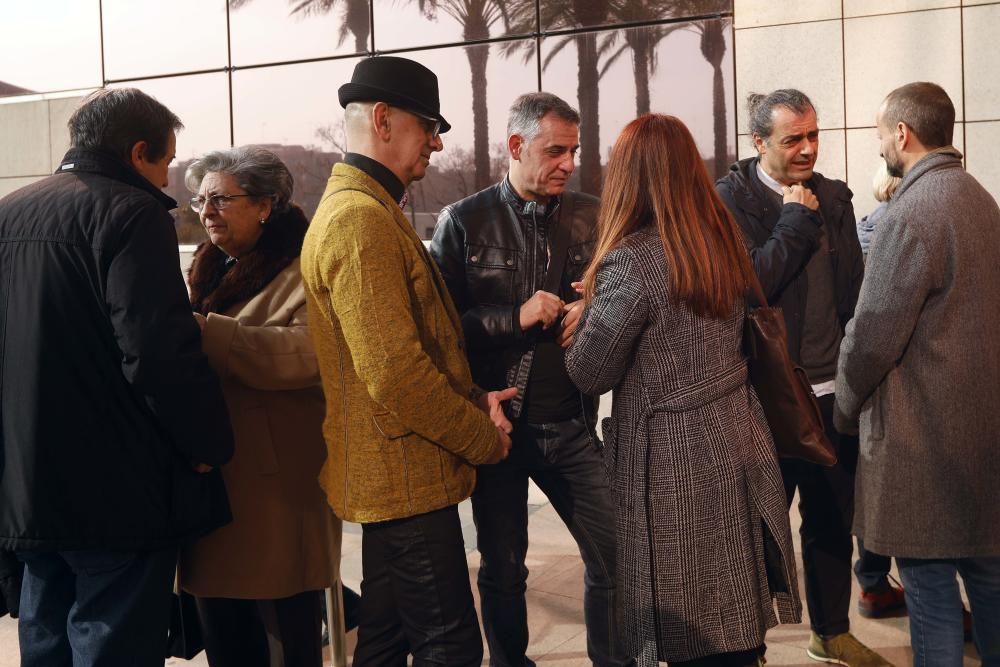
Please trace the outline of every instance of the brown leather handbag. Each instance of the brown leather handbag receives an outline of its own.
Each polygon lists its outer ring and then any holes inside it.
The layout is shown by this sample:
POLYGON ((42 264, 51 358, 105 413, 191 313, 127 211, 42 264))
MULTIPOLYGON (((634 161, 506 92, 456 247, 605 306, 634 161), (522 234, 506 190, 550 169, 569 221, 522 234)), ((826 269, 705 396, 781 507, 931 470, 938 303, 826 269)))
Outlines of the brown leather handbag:
POLYGON ((748 308, 744 334, 745 351, 748 362, 749 377, 763 408, 779 457, 799 459, 824 466, 833 466, 837 461, 837 452, 825 433, 821 412, 805 371, 793 363, 788 352, 786 324, 781 308, 769 306, 758 279, 754 274, 751 286, 760 306, 748 308))

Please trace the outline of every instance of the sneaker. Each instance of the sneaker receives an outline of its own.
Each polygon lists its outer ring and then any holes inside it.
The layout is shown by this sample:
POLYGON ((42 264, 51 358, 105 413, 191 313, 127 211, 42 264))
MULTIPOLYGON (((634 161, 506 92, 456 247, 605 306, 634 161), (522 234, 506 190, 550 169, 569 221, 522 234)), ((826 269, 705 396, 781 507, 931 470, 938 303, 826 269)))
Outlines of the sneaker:
POLYGON ((900 585, 894 585, 891 581, 886 581, 886 588, 882 591, 871 593, 862 591, 857 603, 858 614, 866 618, 881 618, 907 616, 904 590, 900 585))
POLYGON ((893 667, 893 665, 864 645, 848 632, 824 638, 812 631, 806 654, 812 659, 821 662, 852 667, 893 667))

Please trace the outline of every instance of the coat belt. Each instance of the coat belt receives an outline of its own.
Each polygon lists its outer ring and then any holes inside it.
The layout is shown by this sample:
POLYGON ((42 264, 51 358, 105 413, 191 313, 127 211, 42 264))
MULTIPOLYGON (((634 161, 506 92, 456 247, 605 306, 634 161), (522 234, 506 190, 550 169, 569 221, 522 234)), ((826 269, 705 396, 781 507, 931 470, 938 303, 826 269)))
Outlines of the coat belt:
POLYGON ((737 363, 714 375, 703 378, 694 384, 686 386, 668 394, 655 403, 647 410, 647 414, 664 411, 669 412, 684 412, 698 409, 733 393, 746 384, 748 374, 746 361, 742 360, 737 363))

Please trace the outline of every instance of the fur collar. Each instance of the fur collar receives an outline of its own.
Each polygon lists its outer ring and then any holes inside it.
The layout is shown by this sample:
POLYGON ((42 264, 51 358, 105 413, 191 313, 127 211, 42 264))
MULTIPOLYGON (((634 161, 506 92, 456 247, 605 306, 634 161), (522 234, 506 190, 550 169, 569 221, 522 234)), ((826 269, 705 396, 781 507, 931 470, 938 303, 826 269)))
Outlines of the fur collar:
POLYGON ((207 240, 199 245, 194 255, 189 273, 190 297, 193 309, 201 314, 222 313, 237 304, 247 301, 263 290, 274 278, 300 255, 304 237, 309 225, 307 218, 301 208, 293 204, 283 213, 271 216, 254 250, 227 267, 228 256, 220 249, 207 240))

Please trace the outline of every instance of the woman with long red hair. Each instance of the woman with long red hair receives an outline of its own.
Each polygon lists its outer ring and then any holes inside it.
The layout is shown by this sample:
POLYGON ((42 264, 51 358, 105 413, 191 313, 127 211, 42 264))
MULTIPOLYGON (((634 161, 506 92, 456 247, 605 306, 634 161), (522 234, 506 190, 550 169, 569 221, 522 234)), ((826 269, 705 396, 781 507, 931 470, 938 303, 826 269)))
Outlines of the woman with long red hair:
POLYGON ((647 113, 627 125, 611 152, 600 212, 597 248, 582 282, 587 304, 565 361, 570 375, 581 390, 594 396, 613 389, 612 417, 603 421, 604 457, 617 505, 618 569, 623 639, 641 667, 668 660, 672 666, 759 665, 766 630, 779 622, 798 622, 801 613, 785 496, 774 446, 758 400, 747 380, 747 365, 742 349, 746 287, 753 271, 739 228, 716 193, 689 130, 675 117, 647 113))

